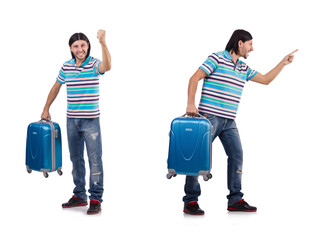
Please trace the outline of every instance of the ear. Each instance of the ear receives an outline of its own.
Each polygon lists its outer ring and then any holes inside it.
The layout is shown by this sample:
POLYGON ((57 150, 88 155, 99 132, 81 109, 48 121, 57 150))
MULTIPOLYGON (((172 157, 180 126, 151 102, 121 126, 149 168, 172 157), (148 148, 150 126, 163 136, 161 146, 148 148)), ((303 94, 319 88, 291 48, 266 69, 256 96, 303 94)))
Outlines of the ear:
POLYGON ((242 40, 239 40, 238 45, 239 49, 243 47, 244 43, 242 40))

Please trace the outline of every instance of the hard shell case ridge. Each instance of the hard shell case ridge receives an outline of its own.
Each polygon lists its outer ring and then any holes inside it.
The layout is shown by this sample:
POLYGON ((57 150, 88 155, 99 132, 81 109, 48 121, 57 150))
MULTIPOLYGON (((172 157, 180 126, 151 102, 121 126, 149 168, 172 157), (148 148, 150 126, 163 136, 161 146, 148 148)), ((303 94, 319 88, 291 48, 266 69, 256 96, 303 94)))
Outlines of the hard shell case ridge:
POLYGON ((213 128, 209 120, 202 116, 192 117, 184 115, 174 119, 171 124, 168 160, 168 171, 167 178, 169 179, 177 174, 192 175, 203 175, 204 180, 206 181, 212 177, 210 172, 212 165, 212 148, 213 128))
POLYGON ((49 172, 57 171, 59 175, 62 175, 61 166, 62 168, 62 154, 61 133, 60 126, 56 123, 49 120, 48 121, 40 120, 42 121, 30 123, 27 130, 26 153, 26 167, 28 172, 31 174, 32 170, 43 172, 44 176, 47 177, 49 172))

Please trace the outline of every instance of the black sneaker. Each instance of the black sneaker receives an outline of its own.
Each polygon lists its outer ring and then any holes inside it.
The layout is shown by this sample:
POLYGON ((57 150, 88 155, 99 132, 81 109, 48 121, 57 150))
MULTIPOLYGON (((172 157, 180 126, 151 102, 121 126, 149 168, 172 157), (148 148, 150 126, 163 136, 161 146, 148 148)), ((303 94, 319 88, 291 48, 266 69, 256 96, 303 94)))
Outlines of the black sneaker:
POLYGON ((91 215, 96 214, 100 212, 101 212, 101 203, 99 201, 95 200, 91 200, 90 202, 90 206, 87 212, 87 214, 91 215))
POLYGON ((256 212, 257 210, 257 208, 253 206, 251 206, 246 202, 245 202, 244 199, 243 199, 239 201, 234 203, 235 204, 229 205, 228 204, 228 209, 226 210, 231 211, 235 211, 252 212, 256 212))
POLYGON ((194 201, 195 202, 189 202, 191 203, 184 204, 184 211, 183 209, 184 213, 186 213, 192 215, 204 215, 204 211, 199 207, 198 203, 194 201))
POLYGON ((62 206, 64 208, 70 208, 80 206, 84 206, 88 205, 87 201, 83 200, 83 199, 78 197, 72 196, 72 197, 67 203, 63 203, 62 206))

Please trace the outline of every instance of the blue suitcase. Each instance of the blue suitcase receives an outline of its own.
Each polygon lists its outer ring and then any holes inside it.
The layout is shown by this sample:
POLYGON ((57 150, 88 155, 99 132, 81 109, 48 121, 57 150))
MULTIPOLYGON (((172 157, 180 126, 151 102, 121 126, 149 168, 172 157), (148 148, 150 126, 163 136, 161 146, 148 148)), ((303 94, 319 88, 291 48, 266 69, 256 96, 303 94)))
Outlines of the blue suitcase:
POLYGON ((191 175, 202 175, 205 181, 209 180, 212 176, 210 172, 212 165, 212 149, 213 127, 209 120, 200 115, 193 117, 184 115, 174 119, 171 124, 168 160, 167 162, 168 166, 168 171, 167 178, 170 179, 173 175, 174 177, 178 174, 191 175))
POLYGON ((28 172, 31 174, 32 170, 43 172, 43 174, 46 178, 49 176, 49 172, 57 171, 59 175, 62 175, 61 166, 62 168, 62 154, 61 133, 60 126, 56 123, 49 120, 48 121, 40 120, 42 121, 30 123, 27 130, 26 153, 26 167, 28 172))

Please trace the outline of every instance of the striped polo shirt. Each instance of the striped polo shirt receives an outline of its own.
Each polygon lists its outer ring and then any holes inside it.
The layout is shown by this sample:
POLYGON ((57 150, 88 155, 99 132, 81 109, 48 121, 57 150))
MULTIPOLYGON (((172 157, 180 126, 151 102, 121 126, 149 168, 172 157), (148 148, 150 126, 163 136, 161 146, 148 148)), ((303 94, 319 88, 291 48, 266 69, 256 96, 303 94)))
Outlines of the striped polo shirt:
POLYGON ((60 70, 57 81, 63 84, 66 84, 67 94, 67 117, 72 118, 94 118, 99 117, 100 113, 99 108, 99 76, 103 74, 99 73, 98 67, 101 60, 88 56, 81 66, 77 67, 75 63, 75 59, 72 59, 64 63, 60 70))
POLYGON ((243 88, 246 82, 255 76, 257 72, 249 67, 243 62, 239 60, 235 64, 228 51, 226 51, 211 54, 208 59, 199 67, 208 74, 204 79, 199 107, 199 112, 207 113, 230 119, 235 119, 237 111, 240 101, 243 88))

